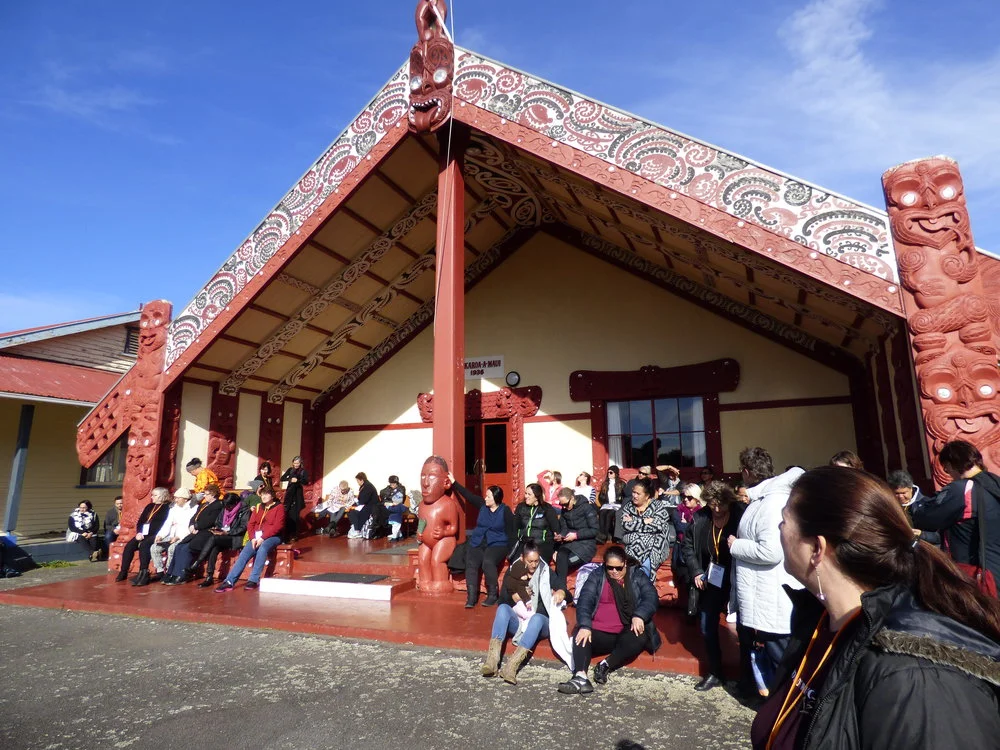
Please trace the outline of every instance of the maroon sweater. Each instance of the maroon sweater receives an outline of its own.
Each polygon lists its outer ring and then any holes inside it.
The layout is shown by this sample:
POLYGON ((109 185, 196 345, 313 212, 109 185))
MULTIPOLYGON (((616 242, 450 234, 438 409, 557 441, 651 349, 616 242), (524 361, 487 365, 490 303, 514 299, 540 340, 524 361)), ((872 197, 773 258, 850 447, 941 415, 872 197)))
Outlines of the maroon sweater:
POLYGON ((285 524, 285 508, 281 503, 275 502, 268 509, 262 504, 255 506, 252 510, 247 529, 248 539, 252 541, 256 536, 258 530, 263 531, 262 538, 266 540, 271 537, 280 536, 285 524))

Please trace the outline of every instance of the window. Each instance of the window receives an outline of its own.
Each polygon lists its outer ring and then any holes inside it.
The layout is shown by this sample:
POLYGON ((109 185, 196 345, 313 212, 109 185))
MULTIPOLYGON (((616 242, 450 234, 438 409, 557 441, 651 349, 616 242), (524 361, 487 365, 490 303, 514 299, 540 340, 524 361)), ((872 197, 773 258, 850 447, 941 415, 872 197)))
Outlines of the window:
POLYGON ((670 464, 679 467, 708 466, 703 400, 700 396, 647 400, 607 402, 608 448, 610 463, 625 468, 637 468, 644 465, 670 464))
POLYGON ((138 328, 131 327, 127 327, 125 331, 125 336, 124 353, 133 356, 137 356, 139 348, 139 332, 138 328))
POLYGON ((84 469, 81 473, 81 485, 122 485, 124 477, 126 464, 127 444, 128 431, 126 431, 105 453, 95 464, 88 469, 84 469))

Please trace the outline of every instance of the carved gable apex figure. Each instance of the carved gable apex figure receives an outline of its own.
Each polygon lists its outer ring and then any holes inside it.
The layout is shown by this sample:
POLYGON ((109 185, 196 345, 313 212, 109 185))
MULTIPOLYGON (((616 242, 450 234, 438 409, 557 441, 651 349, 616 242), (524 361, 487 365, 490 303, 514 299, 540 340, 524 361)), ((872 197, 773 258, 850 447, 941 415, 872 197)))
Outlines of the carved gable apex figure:
POLYGON ((446 26, 447 8, 445 0, 420 0, 416 12, 416 21, 418 41, 411 50, 410 61, 410 104, 408 118, 410 129, 418 134, 435 131, 451 118, 452 110, 452 86, 454 74, 454 46, 446 26))

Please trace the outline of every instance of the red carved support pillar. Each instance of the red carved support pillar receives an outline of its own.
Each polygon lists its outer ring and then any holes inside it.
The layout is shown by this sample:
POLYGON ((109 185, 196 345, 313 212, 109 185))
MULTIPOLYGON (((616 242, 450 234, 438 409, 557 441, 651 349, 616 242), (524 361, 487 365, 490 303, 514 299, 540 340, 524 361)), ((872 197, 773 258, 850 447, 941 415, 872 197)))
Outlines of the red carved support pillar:
POLYGON ((124 394, 128 419, 128 448, 126 458, 126 468, 122 491, 123 499, 122 528, 118 542, 112 545, 108 568, 114 569, 120 564, 121 548, 134 535, 135 523, 142 508, 148 503, 157 478, 164 400, 161 384, 168 329, 172 308, 169 302, 159 300, 148 303, 142 308, 140 320, 140 344, 136 362, 129 374, 130 383, 124 394))
MULTIPOLYGON (((433 380, 435 399, 433 430, 433 449, 435 454, 444 457, 453 471, 462 472, 465 466, 464 321, 464 183, 462 172, 466 130, 457 130, 449 145, 445 136, 441 140, 442 165, 439 177, 437 222, 436 287, 434 329, 434 371, 433 380)), ((464 541, 464 525, 459 535, 459 542, 464 541)))
POLYGON ((220 393, 217 386, 213 391, 209 428, 207 467, 215 473, 219 480, 220 487, 226 491, 231 491, 234 487, 237 450, 236 435, 239 397, 220 393))
POLYGON ((997 367, 997 336, 991 323, 979 258, 974 245, 961 176, 956 163, 941 156, 899 165, 883 175, 883 184, 898 261, 903 297, 928 445, 935 480, 940 486, 951 480, 937 462, 937 454, 947 441, 959 439, 973 443, 993 467, 1000 465, 1000 374, 997 367))
POLYGON ((264 400, 261 409, 260 426, 258 448, 259 462, 270 461, 272 468, 272 474, 275 479, 275 487, 278 487, 277 479, 283 471, 281 454, 283 429, 282 424, 284 409, 283 404, 274 404, 264 400))
POLYGON ((156 484, 172 490, 176 489, 175 484, 176 462, 179 441, 182 391, 182 382, 177 380, 164 394, 163 417, 161 431, 161 440, 156 484))

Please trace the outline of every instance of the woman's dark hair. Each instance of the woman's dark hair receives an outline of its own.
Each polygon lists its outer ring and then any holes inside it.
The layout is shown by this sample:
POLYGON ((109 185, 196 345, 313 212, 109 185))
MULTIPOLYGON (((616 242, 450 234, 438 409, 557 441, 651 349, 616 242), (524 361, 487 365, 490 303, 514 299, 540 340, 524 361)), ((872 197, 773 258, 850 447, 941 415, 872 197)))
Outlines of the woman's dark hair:
POLYGON ((495 504, 498 506, 502 505, 503 497, 504 496, 503 491, 498 485, 492 485, 487 488, 487 492, 489 492, 492 494, 495 504))
POLYGON ((702 488, 701 499, 706 505, 716 501, 722 507, 728 507, 737 502, 738 498, 734 490, 727 484, 720 480, 712 480, 702 488))
POLYGON ((200 458, 193 458, 186 464, 185 468, 189 471, 192 469, 198 468, 202 466, 202 462, 200 458))
POLYGON ((361 480, 363 482, 367 482, 367 476, 365 472, 357 472, 359 473, 355 476, 357 480, 361 480))
POLYGON ((652 497, 653 495, 652 482, 647 478, 643 477, 634 481, 633 487, 642 487, 647 497, 652 497))
POLYGON ((829 462, 830 466, 838 465, 844 468, 849 468, 863 470, 864 468, 863 462, 857 454, 849 450, 845 450, 837 453, 832 456, 829 462))
POLYGON ((844 574, 866 589, 871 590, 884 586, 902 584, 910 587, 924 607, 965 624, 1000 642, 1000 602, 980 592, 975 582, 958 569, 946 554, 928 543, 917 540, 903 510, 887 485, 877 478, 863 471, 844 467, 824 466, 805 472, 793 486, 786 509, 796 518, 802 537, 824 536, 833 549, 836 560, 844 574))
POLYGON ((608 470, 608 474, 614 474, 616 478, 620 476, 620 468, 616 465, 611 465, 608 470))
POLYGON ((530 538, 525 540, 521 550, 521 556, 523 557, 532 552, 541 554, 538 543, 535 539, 530 538))
POLYGON ((561 484, 562 478, 561 472, 557 471, 553 471, 552 474, 553 481, 557 484, 561 484))
POLYGON ((269 471, 272 470, 272 466, 270 462, 268 461, 263 461, 258 469, 258 473, 261 473, 264 468, 266 467, 269 471))
POLYGON ((582 476, 586 477, 586 486, 590 486, 591 485, 592 477, 588 472, 583 471, 577 476, 582 476))
POLYGON ((715 472, 713 466, 709 464, 702 468, 700 473, 708 473, 713 475, 714 477, 715 472))
POLYGON ((978 449, 972 444, 962 440, 955 440, 947 443, 943 446, 939 454, 938 459, 941 465, 946 471, 950 470, 959 474, 963 474, 975 467, 985 469, 982 456, 978 449))
POLYGON ((627 560, 625 549, 619 545, 612 545, 605 550, 603 557, 603 562, 606 564, 612 558, 618 559, 624 562, 627 560))
POLYGON ((528 484, 526 489, 534 496, 538 504, 542 504, 544 501, 544 493, 542 488, 540 484, 535 483, 528 484))
POLYGON ((216 498, 220 497, 221 493, 221 490, 218 484, 214 483, 210 483, 205 486, 204 492, 211 495, 216 498))
POLYGON ((759 447, 747 447, 742 450, 739 455, 739 461, 741 469, 746 471, 757 483, 774 476, 773 460, 769 453, 763 448, 759 447))
POLYGON ((241 495, 234 492, 227 492, 223 498, 224 505, 229 507, 242 501, 241 495))
POLYGON ((77 504, 83 504, 86 506, 88 511, 92 511, 93 509, 93 505, 91 501, 89 500, 82 500, 77 504))

